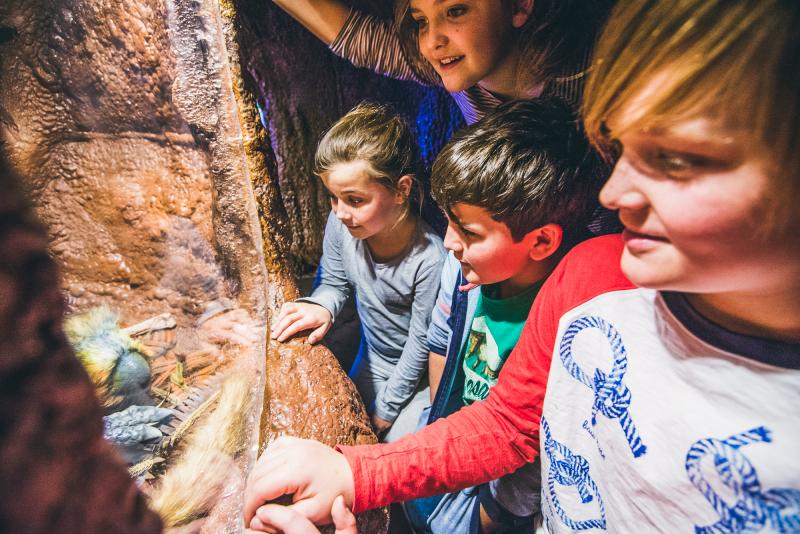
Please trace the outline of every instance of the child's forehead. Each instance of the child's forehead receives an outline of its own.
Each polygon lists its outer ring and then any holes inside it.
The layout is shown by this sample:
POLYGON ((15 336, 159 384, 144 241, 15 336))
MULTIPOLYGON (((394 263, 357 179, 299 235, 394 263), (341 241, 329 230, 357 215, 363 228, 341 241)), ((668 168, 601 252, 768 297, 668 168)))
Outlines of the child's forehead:
POLYGON ((456 202, 450 206, 449 210, 451 219, 460 224, 466 224, 484 221, 491 218, 491 214, 483 207, 473 204, 462 202, 456 202))
POLYGON ((368 163, 360 160, 339 163, 334 165, 327 171, 320 175, 323 182, 328 189, 335 189, 352 188, 365 189, 369 188, 373 181, 371 173, 371 169, 368 163))
POLYGON ((747 120, 742 120, 741 115, 723 103, 709 101, 696 91, 687 94, 680 109, 673 108, 663 109, 665 102, 669 101, 670 94, 678 89, 670 80, 671 69, 665 68, 658 73, 647 78, 638 90, 630 91, 628 99, 620 96, 618 101, 612 107, 613 111, 605 118, 605 125, 611 137, 616 138, 628 131, 647 134, 653 137, 672 138, 681 138, 698 143, 731 144, 738 141, 756 144, 758 140, 747 120))
POLYGON ((479 229, 485 232, 497 231, 504 234, 510 231, 506 224, 496 220, 486 208, 473 204, 458 202, 449 207, 448 211, 448 217, 453 223, 462 228, 469 230, 474 230, 479 229))

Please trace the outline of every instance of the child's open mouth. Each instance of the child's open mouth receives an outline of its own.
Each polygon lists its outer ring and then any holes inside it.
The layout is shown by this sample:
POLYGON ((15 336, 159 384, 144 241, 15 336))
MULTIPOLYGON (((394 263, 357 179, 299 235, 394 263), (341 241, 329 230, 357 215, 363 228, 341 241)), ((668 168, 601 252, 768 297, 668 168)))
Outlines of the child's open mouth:
POLYGON ((454 67, 462 60, 464 56, 449 56, 444 58, 443 58, 438 61, 439 65, 442 70, 447 70, 454 67))

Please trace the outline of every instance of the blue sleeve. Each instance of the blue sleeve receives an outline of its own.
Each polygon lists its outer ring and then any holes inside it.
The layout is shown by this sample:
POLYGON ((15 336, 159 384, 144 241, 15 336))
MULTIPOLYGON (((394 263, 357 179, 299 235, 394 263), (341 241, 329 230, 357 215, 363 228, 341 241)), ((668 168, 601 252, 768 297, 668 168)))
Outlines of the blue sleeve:
POLYGON ((351 288, 346 275, 342 253, 342 234, 343 226, 331 211, 327 220, 323 243, 323 253, 320 263, 320 284, 313 292, 311 296, 299 299, 297 301, 317 304, 327 309, 335 320, 351 292, 351 288))
POLYGON ((431 319, 427 334, 430 351, 443 356, 447 356, 447 351, 452 331, 449 320, 451 311, 451 306, 456 279, 460 274, 460 265, 451 253, 448 253, 441 270, 441 274, 437 298, 431 312, 431 319))
POLYGON ((413 395, 420 380, 427 370, 429 347, 426 334, 434 301, 439 285, 439 276, 441 263, 441 255, 436 263, 421 270, 414 283, 414 298, 411 309, 411 315, 408 336, 397 364, 382 391, 378 393, 375 402, 375 414, 388 421, 394 421, 407 402, 413 395))

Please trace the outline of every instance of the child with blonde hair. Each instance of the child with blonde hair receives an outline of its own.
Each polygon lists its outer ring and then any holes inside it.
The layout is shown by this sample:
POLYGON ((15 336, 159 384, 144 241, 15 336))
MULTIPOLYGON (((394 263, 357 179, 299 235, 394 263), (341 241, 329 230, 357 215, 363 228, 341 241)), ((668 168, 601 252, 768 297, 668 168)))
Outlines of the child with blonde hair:
POLYGON ((379 434, 390 432, 388 439, 414 430, 426 396, 421 391, 410 412, 393 428, 396 419, 411 402, 426 371, 428 350, 426 334, 432 308, 438 289, 440 271, 445 252, 440 238, 417 214, 411 203, 416 191, 417 144, 404 121, 385 107, 373 104, 361 104, 342 117, 320 141, 315 160, 316 171, 330 193, 332 209, 326 225, 320 269, 320 283, 311 296, 284 304, 273 325, 272 338, 283 341, 300 332, 310 330, 308 341, 314 343, 322 339, 351 293, 355 291, 358 313, 367 350, 354 380, 379 434))
POLYGON ((489 397, 394 444, 368 447, 341 447, 342 454, 312 441, 287 440, 270 447, 250 477, 244 515, 252 527, 264 527, 256 509, 291 486, 296 508, 318 522, 328 521, 333 497, 341 494, 355 512, 390 502, 473 485, 509 472, 537 457, 541 458, 544 525, 548 532, 594 531, 635 532, 800 532, 800 306, 800 235, 795 207, 800 198, 800 155, 794 146, 800 134, 800 38, 800 3, 790 0, 641 0, 618 6, 600 39, 585 99, 584 120, 589 137, 619 158, 599 197, 604 205, 618 210, 625 229, 622 235, 597 238, 579 245, 566 256, 539 293, 526 326, 489 397), (270 459, 280 451, 280 466, 270 459))

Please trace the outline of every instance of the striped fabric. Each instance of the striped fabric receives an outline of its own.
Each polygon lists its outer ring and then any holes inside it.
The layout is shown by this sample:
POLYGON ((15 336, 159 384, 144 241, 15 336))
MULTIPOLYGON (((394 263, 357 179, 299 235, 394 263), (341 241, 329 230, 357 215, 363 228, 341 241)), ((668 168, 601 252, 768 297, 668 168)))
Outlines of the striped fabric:
MULTIPOLYGON (((350 14, 341 31, 330 47, 333 52, 356 66, 371 69, 379 74, 401 80, 412 81, 423 84, 441 86, 441 82, 438 78, 430 79, 415 70, 411 61, 405 55, 402 49, 399 37, 391 22, 352 9, 350 14)), ((500 99, 477 84, 464 91, 450 93, 461 110, 467 124, 473 124, 502 103, 500 99)), ((542 96, 557 96, 576 106, 579 102, 586 70, 569 69, 565 75, 556 78, 546 84, 542 92, 542 96)))

